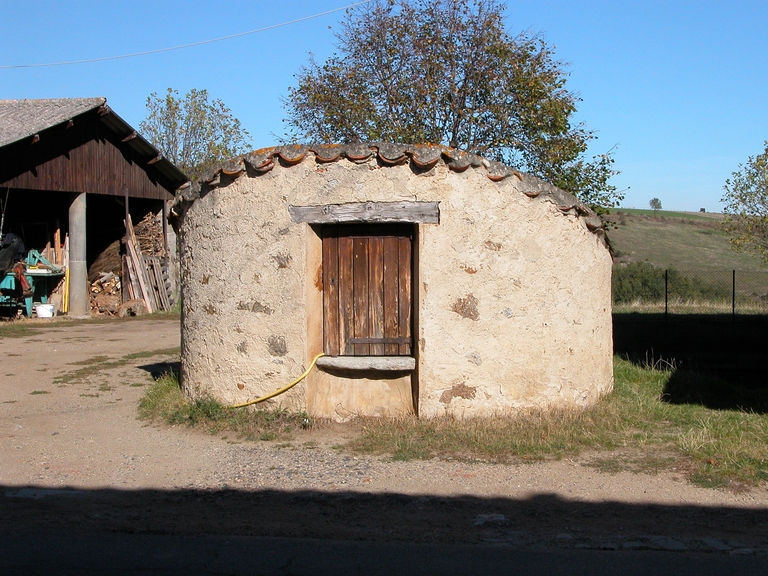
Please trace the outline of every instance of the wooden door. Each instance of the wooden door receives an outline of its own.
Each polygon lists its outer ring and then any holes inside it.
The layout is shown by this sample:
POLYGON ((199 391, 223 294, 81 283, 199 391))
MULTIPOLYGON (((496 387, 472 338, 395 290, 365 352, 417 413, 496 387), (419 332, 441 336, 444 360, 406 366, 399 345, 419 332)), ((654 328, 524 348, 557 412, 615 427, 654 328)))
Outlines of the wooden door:
POLYGON ((413 229, 411 225, 341 225, 325 228, 323 232, 324 348, 324 353, 333 356, 346 355, 355 356, 410 355, 412 350, 412 257, 413 229))

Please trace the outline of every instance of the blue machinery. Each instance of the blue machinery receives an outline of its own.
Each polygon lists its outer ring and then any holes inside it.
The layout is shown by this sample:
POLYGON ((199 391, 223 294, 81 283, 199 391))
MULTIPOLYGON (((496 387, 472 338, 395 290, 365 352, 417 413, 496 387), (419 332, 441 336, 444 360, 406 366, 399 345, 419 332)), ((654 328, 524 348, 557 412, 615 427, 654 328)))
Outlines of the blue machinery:
POLYGON ((64 268, 52 264, 36 250, 30 250, 25 261, 25 271, 24 275, 31 288, 32 295, 24 296, 21 285, 12 271, 0 272, 0 308, 13 308, 13 313, 21 306, 27 316, 31 318, 34 302, 48 303, 49 296, 65 273, 64 268))

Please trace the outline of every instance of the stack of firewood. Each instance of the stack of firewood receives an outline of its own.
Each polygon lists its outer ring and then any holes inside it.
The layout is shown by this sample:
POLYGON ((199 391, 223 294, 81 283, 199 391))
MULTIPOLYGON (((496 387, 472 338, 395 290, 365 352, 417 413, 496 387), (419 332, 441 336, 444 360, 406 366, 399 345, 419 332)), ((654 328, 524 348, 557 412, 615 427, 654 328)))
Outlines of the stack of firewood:
POLYGON ((113 273, 103 273, 98 279, 91 283, 91 293, 90 304, 92 313, 114 315, 118 310, 122 302, 121 283, 120 278, 113 273))
POLYGON ((137 242, 137 246, 144 256, 156 256, 161 257, 165 256, 165 250, 162 219, 162 212, 154 213, 150 212, 139 222, 134 227, 134 237, 137 242))

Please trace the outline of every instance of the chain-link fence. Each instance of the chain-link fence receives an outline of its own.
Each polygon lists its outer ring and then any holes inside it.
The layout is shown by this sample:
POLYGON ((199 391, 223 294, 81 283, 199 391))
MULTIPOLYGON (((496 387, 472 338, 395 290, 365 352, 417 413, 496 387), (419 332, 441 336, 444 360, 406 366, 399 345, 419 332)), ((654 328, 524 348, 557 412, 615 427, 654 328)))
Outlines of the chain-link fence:
POLYGON ((679 314, 732 314, 751 315, 768 313, 768 270, 758 271, 724 270, 695 270, 661 269, 643 261, 614 267, 612 285, 613 311, 617 313, 636 312, 679 314))

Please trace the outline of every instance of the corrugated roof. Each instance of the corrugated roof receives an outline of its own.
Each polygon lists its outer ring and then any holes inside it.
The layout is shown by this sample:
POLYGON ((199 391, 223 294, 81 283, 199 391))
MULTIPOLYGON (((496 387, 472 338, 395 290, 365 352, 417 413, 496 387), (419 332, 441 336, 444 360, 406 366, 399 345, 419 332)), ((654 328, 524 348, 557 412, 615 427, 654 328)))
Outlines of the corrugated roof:
POLYGON ((98 109, 99 119, 108 129, 114 133, 143 160, 142 165, 150 165, 161 174, 163 187, 172 192, 189 184, 189 178, 163 155, 159 150, 139 134, 107 105, 107 99, 103 97, 91 98, 29 99, 13 100, 0 100, 0 148, 36 134, 44 130, 69 121, 76 117, 98 109))
POLYGON ((45 129, 67 121, 81 114, 106 104, 106 97, 96 98, 37 99, 7 100, 0 100, 0 146, 4 146, 35 134, 45 129))

